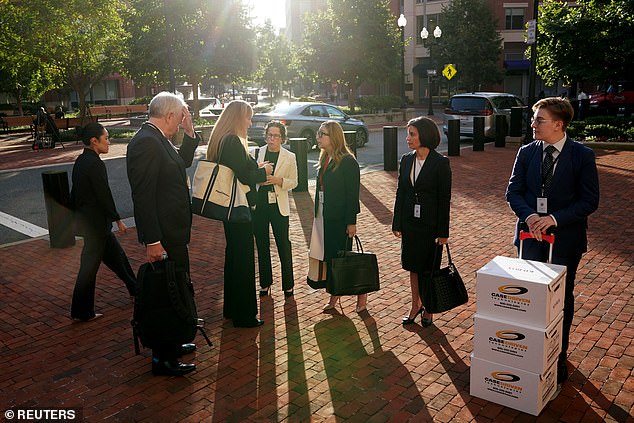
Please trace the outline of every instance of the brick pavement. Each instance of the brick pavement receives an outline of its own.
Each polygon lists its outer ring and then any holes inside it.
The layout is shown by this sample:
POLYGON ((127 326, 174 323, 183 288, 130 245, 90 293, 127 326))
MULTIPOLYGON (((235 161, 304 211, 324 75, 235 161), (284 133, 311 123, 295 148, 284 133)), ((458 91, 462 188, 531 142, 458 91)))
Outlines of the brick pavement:
MULTIPOLYGON (((462 151, 462 156, 451 158, 453 181, 451 236, 452 254, 472 297, 466 306, 435 316, 434 326, 403 328, 399 321, 409 308, 408 278, 399 263, 399 242, 389 231, 397 172, 373 172, 362 175, 359 234, 367 250, 379 253, 382 290, 369 296, 369 313, 355 314, 353 298, 342 299, 342 309, 330 315, 320 311, 328 296, 305 285, 307 243, 310 235, 312 200, 308 193, 295 193, 291 202, 291 235, 294 251, 296 290, 294 301, 284 302, 279 280, 275 282, 272 296, 258 301, 265 325, 258 329, 236 329, 222 318, 222 275, 224 240, 221 223, 194 217, 191 262, 198 307, 215 346, 208 348, 198 338, 197 371, 183 378, 152 377, 148 349, 135 356, 130 330, 131 304, 122 282, 103 266, 98 275, 96 307, 105 317, 90 323, 71 323, 67 316, 82 243, 66 249, 49 249, 47 240, 35 240, 0 249, 0 334, 1 338, 0 408, 79 407, 86 421, 200 422, 249 421, 345 421, 375 422, 396 421, 480 422, 535 421, 535 417, 469 396, 469 368, 475 307, 475 271, 496 255, 515 255, 511 243, 514 218, 503 196, 517 146, 497 149, 487 144, 485 152, 462 151)), ((570 347, 571 377, 561 393, 541 414, 538 421, 634 421, 634 302, 632 229, 634 152, 597 152, 602 194, 599 210, 590 218, 589 251, 583 258, 578 275, 576 313, 570 347)), ((133 229, 118 236, 134 267, 140 266, 144 256, 133 229)), ((274 256, 274 272, 279 273, 279 264, 274 256)))

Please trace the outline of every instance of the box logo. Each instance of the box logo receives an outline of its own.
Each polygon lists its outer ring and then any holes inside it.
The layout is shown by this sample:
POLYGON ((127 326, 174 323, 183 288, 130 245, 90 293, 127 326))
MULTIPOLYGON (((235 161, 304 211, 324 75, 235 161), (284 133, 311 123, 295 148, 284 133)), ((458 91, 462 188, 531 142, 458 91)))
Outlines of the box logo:
POLYGON ((504 285, 499 287, 498 288, 499 292, 509 295, 522 295, 528 293, 528 289, 524 287, 516 285, 504 285))
POLYGON ((505 340, 517 341, 520 340, 525 339, 525 335, 521 334, 521 333, 509 331, 503 331, 505 330, 496 332, 496 337, 505 340))

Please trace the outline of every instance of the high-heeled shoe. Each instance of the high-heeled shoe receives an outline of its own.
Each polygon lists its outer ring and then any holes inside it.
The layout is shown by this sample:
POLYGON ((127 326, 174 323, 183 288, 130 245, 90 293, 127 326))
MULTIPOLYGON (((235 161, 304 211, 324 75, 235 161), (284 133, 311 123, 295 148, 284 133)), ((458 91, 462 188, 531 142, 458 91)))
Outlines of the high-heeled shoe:
POLYGON ((339 301, 340 297, 336 296, 331 296, 331 300, 330 298, 328 305, 327 303, 323 308, 323 311, 329 311, 335 309, 336 306, 339 301))
POLYGON ((405 325, 411 324, 415 322, 416 317, 424 311, 424 307, 421 307, 414 315, 414 316, 410 318, 409 316, 403 318, 402 320, 402 324, 405 325))
POLYGON ((429 318, 425 318, 424 313, 421 317, 421 322, 423 327, 428 327, 432 325, 433 323, 433 314, 429 313, 428 314, 429 318))
POLYGON ((293 289, 289 289, 291 290, 285 290, 284 292, 284 296, 287 298, 291 297, 295 294, 294 293, 293 289))
POLYGON ((270 294, 271 286, 270 286, 266 288, 261 288, 259 292, 259 296, 262 297, 266 296, 270 294))

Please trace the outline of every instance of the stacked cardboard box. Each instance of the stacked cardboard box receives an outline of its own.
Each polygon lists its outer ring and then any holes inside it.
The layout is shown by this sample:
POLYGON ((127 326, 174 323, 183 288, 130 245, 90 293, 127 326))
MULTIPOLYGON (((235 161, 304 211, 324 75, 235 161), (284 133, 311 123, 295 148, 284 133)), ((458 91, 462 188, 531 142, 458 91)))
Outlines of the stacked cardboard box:
POLYGON ((538 415, 556 390, 557 358, 561 350, 565 273, 565 266, 497 256, 477 272, 476 289, 476 314, 474 318, 474 350, 471 357, 470 390, 471 395, 531 414, 538 415))

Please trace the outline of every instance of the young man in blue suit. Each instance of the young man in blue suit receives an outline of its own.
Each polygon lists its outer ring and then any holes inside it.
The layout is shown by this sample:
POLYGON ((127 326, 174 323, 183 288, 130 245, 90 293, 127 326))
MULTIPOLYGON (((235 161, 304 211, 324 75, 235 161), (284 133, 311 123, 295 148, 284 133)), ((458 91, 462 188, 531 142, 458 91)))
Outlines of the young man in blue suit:
POLYGON ((568 371, 566 363, 570 331, 574 313, 574 284, 576 273, 582 254, 587 251, 587 217, 597 209, 599 201, 599 184, 594 152, 589 148, 567 136, 566 130, 575 113, 568 100, 556 97, 540 99, 532 108, 534 114, 531 120, 534 142, 519 148, 505 198, 518 218, 514 245, 519 246, 518 236, 520 225, 524 222, 535 239, 525 239, 522 258, 545 262, 548 257, 549 244, 542 242, 542 235, 551 229, 555 236, 552 263, 565 265, 567 269, 565 288, 562 347, 557 366, 559 384, 568 379, 568 371))

